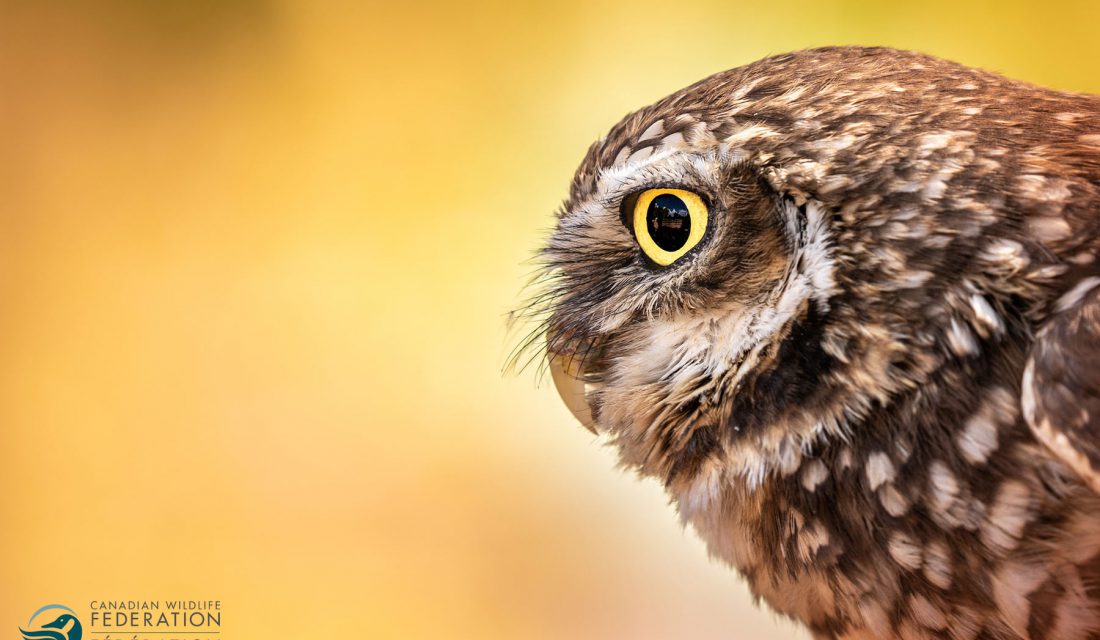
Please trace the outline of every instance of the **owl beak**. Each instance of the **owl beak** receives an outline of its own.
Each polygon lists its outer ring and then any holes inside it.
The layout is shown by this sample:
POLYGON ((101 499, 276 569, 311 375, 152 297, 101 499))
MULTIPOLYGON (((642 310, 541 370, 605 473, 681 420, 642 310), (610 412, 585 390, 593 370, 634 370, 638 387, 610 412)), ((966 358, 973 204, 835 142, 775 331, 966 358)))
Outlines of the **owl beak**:
POLYGON ((580 361, 574 356, 548 353, 550 372, 557 391, 564 403, 578 421, 593 434, 597 434, 591 410, 586 398, 586 384, 579 378, 580 361))

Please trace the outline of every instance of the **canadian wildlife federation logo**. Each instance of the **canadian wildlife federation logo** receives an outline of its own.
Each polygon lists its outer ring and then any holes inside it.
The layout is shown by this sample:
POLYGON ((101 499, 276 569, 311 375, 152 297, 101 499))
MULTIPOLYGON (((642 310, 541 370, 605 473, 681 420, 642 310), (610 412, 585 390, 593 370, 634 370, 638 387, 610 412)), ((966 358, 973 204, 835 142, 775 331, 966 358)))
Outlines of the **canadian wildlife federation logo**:
POLYGON ((19 628, 24 640, 81 640, 83 633, 82 627, 73 610, 66 606, 58 604, 50 604, 39 608, 31 617, 27 624, 27 629, 19 628))

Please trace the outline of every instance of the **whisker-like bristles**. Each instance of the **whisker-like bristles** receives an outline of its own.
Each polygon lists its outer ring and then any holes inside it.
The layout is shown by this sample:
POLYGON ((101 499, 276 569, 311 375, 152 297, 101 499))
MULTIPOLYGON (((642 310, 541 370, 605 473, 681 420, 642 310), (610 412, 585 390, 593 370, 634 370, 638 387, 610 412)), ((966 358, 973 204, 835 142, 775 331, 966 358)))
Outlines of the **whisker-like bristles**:
POLYGON ((544 339, 545 331, 537 331, 533 336, 518 347, 515 355, 510 362, 516 373, 521 373, 527 369, 536 359, 543 357, 545 353, 545 349, 536 348, 539 343, 544 339))
POLYGON ((516 374, 533 369, 539 383, 549 371, 548 352, 562 354, 574 360, 571 365, 591 377, 592 361, 602 353, 600 342, 592 333, 602 317, 615 317, 632 311, 629 298, 617 296, 615 283, 622 270, 637 257, 634 251, 620 243, 599 239, 594 226, 580 225, 573 227, 557 227, 549 233, 546 245, 523 262, 531 268, 524 274, 520 305, 506 315, 510 344, 501 372, 516 374))
POLYGON ((588 359, 594 347, 596 346, 594 341, 588 341, 584 349, 583 353, 580 354, 579 359, 579 363, 577 370, 581 372, 586 372, 588 368, 587 365, 589 364, 588 359))
POLYGON ((526 354, 539 351, 533 348, 538 340, 542 337, 542 333, 536 329, 529 333, 512 351, 509 355, 506 365, 506 370, 518 373, 522 372, 523 366, 516 370, 517 365, 519 365, 521 360, 526 354))
POLYGON ((542 356, 544 350, 535 348, 543 340, 550 323, 548 319, 535 325, 520 341, 511 351, 506 361, 504 369, 506 372, 521 373, 527 369, 535 358, 542 356))
POLYGON ((510 351, 502 371, 513 373, 522 373, 538 360, 544 358, 545 348, 537 348, 543 343, 551 324, 554 305, 568 292, 562 287, 556 287, 546 284, 555 277, 549 266, 543 261, 538 270, 524 287, 524 290, 536 289, 533 293, 525 298, 520 307, 508 314, 507 324, 510 332, 520 325, 529 325, 529 329, 519 337, 518 341, 510 351))

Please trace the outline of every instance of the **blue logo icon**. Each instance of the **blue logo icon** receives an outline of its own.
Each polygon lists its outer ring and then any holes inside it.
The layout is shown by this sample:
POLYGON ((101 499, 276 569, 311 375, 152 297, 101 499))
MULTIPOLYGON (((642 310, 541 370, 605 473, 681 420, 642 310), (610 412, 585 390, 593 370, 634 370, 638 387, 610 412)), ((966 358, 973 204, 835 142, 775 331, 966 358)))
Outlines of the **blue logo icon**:
MULTIPOLYGON (((66 606, 57 604, 50 604, 42 607, 32 615, 27 625, 31 630, 20 628, 24 640, 82 640, 82 627, 73 610, 66 606), (51 621, 44 624, 40 624, 40 628, 34 630, 35 620, 42 614, 54 610, 60 610, 67 613, 61 613, 51 621)), ((43 616, 43 620, 49 619, 52 615, 43 616)))

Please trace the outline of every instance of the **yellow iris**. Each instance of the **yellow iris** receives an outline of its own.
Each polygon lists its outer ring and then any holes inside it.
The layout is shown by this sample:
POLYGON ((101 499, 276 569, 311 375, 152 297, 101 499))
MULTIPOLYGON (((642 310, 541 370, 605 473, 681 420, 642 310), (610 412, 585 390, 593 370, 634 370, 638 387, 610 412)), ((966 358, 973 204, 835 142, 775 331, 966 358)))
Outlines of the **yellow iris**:
POLYGON ((634 234, 639 245, 648 258, 658 265, 668 266, 692 249, 705 235, 708 222, 708 209, 703 200, 696 194, 686 190, 671 188, 653 188, 640 193, 635 203, 632 216, 634 234))

